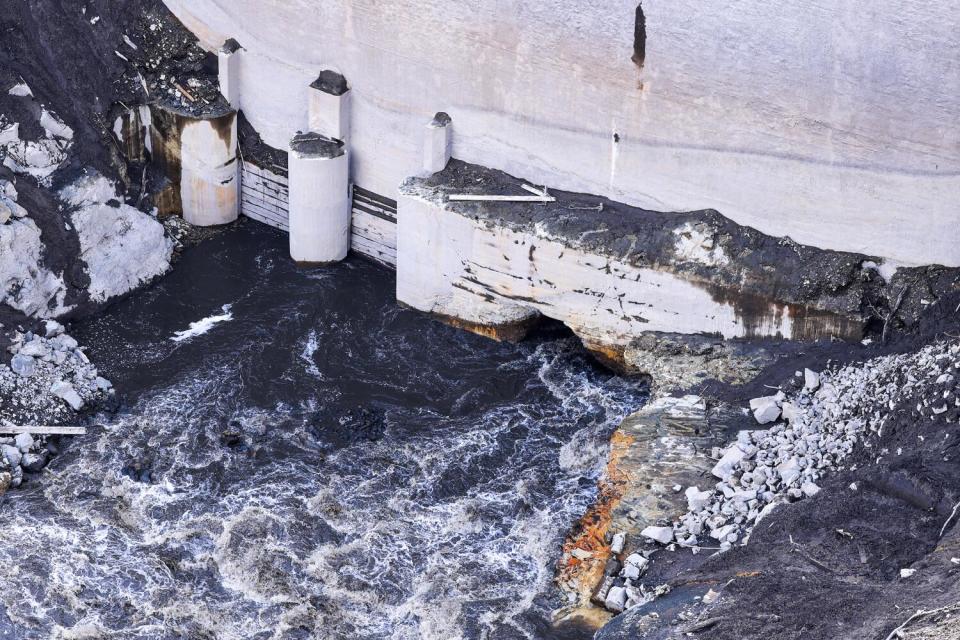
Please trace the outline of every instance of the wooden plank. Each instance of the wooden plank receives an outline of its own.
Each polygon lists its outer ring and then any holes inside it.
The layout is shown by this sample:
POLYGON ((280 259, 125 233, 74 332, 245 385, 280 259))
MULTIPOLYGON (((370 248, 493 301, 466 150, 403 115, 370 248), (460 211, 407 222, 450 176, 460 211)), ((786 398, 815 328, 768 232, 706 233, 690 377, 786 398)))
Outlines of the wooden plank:
POLYGON ((396 219, 395 215, 387 213, 382 210, 375 209, 363 203, 354 200, 353 207, 355 214, 357 211, 380 218, 388 222, 396 223, 396 219))
POLYGON ((289 216, 284 212, 282 213, 268 209, 258 203, 248 202, 242 202, 241 212, 244 213, 251 211, 260 216, 285 225, 289 225, 289 216))
POLYGON ((368 190, 362 188, 357 185, 354 185, 353 190, 355 196, 375 201, 395 211, 397 207, 397 201, 368 190))
POLYGON ((353 230, 361 232, 372 239, 377 240, 391 246, 396 246, 397 229, 395 224, 383 220, 379 218, 364 214, 359 215, 355 214, 352 221, 353 230))
POLYGON ((351 241, 351 248, 356 251, 365 255, 377 258, 394 266, 397 261, 396 251, 384 246, 375 244, 368 240, 353 234, 351 241))
POLYGON ((87 431, 86 427, 52 426, 39 426, 35 425, 19 426, 14 426, 0 425, 0 434, 15 434, 54 435, 85 435, 87 431))
POLYGON ((495 195, 453 194, 448 196, 448 201, 480 201, 503 202, 532 202, 541 203, 553 202, 557 201, 554 197, 534 196, 495 195))

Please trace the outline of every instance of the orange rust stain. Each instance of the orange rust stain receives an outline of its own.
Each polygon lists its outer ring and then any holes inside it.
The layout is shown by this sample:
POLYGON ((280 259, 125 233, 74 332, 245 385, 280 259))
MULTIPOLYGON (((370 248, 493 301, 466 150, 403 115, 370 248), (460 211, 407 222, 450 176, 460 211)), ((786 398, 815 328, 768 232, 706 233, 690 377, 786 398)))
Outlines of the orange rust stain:
POLYGON ((581 597, 582 604, 586 604, 602 579, 605 566, 611 555, 607 537, 612 521, 612 514, 622 499, 629 477, 619 466, 635 439, 618 429, 611 438, 611 449, 604 477, 599 483, 599 492, 596 500, 581 519, 573 526, 564 543, 562 560, 558 569, 558 581, 562 586, 571 581, 580 586, 577 590, 581 597), (592 553, 592 557, 585 561, 581 561, 571 555, 576 548, 592 553))
POLYGON ((439 319, 450 326, 461 329, 501 342, 518 342, 525 337, 534 324, 538 321, 537 317, 519 322, 500 325, 488 325, 472 322, 441 314, 436 314, 439 319))
POLYGON ((745 578, 756 577, 762 575, 762 571, 748 571, 746 572, 739 572, 735 574, 736 577, 741 578, 745 578))
POLYGON ((596 359, 609 368, 617 372, 626 373, 628 370, 625 360, 625 347, 621 346, 599 343, 583 340, 584 347, 592 353, 596 359))

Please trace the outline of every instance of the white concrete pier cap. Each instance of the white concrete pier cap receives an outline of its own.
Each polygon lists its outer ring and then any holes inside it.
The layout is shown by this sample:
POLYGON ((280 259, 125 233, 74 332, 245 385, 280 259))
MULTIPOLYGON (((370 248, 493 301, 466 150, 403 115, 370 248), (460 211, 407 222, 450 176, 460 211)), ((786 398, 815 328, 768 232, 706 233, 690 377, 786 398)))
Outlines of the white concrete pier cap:
POLYGON ((446 112, 438 112, 426 128, 424 151, 424 170, 431 174, 441 171, 445 168, 451 157, 452 135, 452 120, 446 112))
POLYGON ((330 70, 324 70, 310 86, 308 111, 309 129, 330 138, 347 142, 349 138, 350 120, 350 90, 344 77, 336 71, 330 70))
POLYGON ((349 193, 349 162, 344 143, 312 132, 295 136, 291 142, 288 159, 289 181, 289 237, 291 258, 300 263, 332 263, 344 259, 349 249, 351 216, 349 193))

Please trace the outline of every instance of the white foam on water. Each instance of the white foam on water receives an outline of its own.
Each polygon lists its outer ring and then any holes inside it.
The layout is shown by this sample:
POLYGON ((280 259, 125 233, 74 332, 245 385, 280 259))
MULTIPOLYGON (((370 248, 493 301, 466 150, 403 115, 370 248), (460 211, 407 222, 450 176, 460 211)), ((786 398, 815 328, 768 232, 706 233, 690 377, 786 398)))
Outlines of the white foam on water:
POLYGON ((232 305, 226 303, 222 308, 223 313, 206 317, 190 324, 188 329, 177 332, 169 340, 179 343, 207 333, 220 323, 227 322, 233 320, 233 315, 231 311, 232 305))
POLYGON ((300 355, 301 360, 305 363, 304 369, 311 375, 318 378, 324 378, 313 358, 319 346, 317 334, 315 330, 311 330, 308 336, 300 355))
MULTIPOLYGON (((270 445, 309 446, 297 412, 323 408, 331 391, 318 383, 316 394, 297 399, 297 406, 254 406, 235 382, 241 356, 226 355, 206 365, 197 377, 181 380, 140 400, 133 409, 73 444, 74 457, 42 480, 45 504, 8 510, 0 535, 1 602, 13 624, 45 629, 55 637, 206 637, 229 640, 286 636, 287 631, 310 630, 314 637, 413 640, 438 640, 536 636, 525 617, 553 590, 554 571, 564 531, 588 506, 595 486, 581 478, 599 473, 601 462, 594 454, 573 456, 577 464, 562 463, 570 433, 597 448, 618 420, 636 408, 637 394, 615 380, 598 381, 571 364, 563 347, 548 343, 503 366, 531 371, 528 389, 465 418, 449 418, 424 407, 407 408, 404 420, 423 423, 411 434, 360 442, 313 457, 303 448, 281 459, 250 458, 219 443, 223 423, 270 445), (154 484, 141 483, 119 473, 126 463, 148 457, 156 477, 154 484), (63 621, 54 634, 51 619, 63 621)), ((317 333, 310 331, 289 354, 294 372, 319 349, 317 333)))

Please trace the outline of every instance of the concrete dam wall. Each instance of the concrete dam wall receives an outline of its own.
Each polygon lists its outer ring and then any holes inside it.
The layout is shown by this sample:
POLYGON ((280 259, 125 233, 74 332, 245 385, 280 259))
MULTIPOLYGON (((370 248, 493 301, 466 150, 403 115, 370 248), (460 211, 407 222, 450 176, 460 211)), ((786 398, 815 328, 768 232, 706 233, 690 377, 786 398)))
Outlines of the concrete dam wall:
POLYGON ((592 193, 646 209, 675 212, 712 208, 740 224, 815 247, 870 254, 903 264, 959 265, 960 111, 956 97, 960 91, 960 1, 847 3, 678 1, 522 2, 515 0, 475 2, 332 0, 165 0, 168 7, 213 51, 232 37, 243 47, 226 91, 268 144, 284 150, 297 132, 310 130, 310 85, 324 68, 341 72, 350 84, 349 136, 351 180, 357 185, 393 200, 403 179, 421 172, 426 123, 439 110, 450 114, 454 123, 453 156, 564 190, 592 193))

